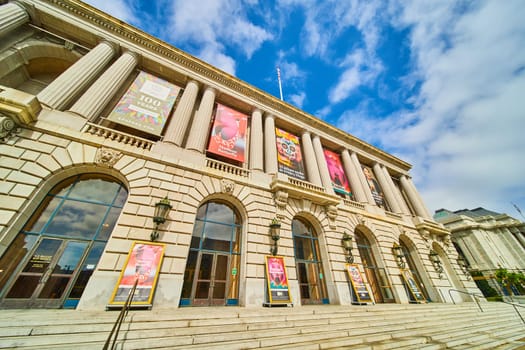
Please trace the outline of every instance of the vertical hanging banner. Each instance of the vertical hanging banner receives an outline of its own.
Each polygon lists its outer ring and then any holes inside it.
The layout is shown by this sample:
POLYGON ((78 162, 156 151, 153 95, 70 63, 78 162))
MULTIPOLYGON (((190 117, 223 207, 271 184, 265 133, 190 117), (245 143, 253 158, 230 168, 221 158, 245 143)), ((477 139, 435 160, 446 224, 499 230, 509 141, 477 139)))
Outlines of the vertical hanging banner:
POLYGON ((266 256, 266 271, 268 291, 269 301, 270 304, 281 303, 291 303, 292 301, 289 289, 286 268, 284 262, 284 258, 281 256, 266 256))
POLYGON ((135 241, 128 255, 124 269, 122 271, 118 282, 113 293, 109 306, 116 305, 123 305, 126 301, 131 290, 136 280, 138 281, 136 290, 131 301, 131 307, 136 306, 144 307, 145 306, 151 306, 153 297, 159 274, 164 252, 164 244, 136 242, 135 241))
POLYGON ((276 128, 276 145, 278 153, 278 170, 282 173, 301 180, 305 180, 305 175, 300 144, 299 138, 296 136, 278 128, 276 128))
POLYGON ((346 264, 347 272, 357 299, 357 303, 372 303, 374 302, 368 289, 364 281, 360 272, 357 264, 346 264))
POLYGON ((334 191, 344 194, 351 195, 351 191, 349 183, 344 171, 343 168, 340 156, 336 153, 326 149, 323 150, 326 162, 328 167, 329 173, 334 191))
POLYGON ((248 116, 223 105, 217 104, 216 112, 208 147, 208 151, 217 155, 229 158, 237 161, 244 162, 245 158, 245 153, 247 122, 248 116))
POLYGON ((419 303, 424 303, 427 301, 426 300, 423 294, 420 290, 413 276, 411 271, 408 269, 401 269, 401 272, 406 285, 409 292, 412 297, 414 302, 419 303))
POLYGON ((152 75, 141 71, 134 81, 109 115, 107 119, 113 122, 160 136, 180 89, 179 87, 152 75))
POLYGON ((378 206, 384 208, 385 210, 384 196, 381 188, 371 168, 364 166, 362 166, 362 170, 375 202, 378 206))

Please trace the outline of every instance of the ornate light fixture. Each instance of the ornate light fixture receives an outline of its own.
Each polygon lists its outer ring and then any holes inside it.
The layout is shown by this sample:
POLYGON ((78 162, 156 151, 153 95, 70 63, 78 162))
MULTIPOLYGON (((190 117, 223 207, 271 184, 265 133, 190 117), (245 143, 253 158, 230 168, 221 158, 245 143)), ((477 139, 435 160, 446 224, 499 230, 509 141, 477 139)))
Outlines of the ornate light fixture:
POLYGON ((432 249, 431 249, 429 253, 429 256, 430 260, 432 263, 436 272, 437 272, 440 279, 442 278, 443 270, 442 262, 441 261, 438 253, 432 249))
POLYGON ((399 267, 402 269, 404 269, 406 265, 405 258, 403 251, 403 249, 400 245, 395 242, 394 243, 392 249, 393 255, 395 256, 398 267, 399 267))
POLYGON ((271 248, 271 254, 275 256, 277 253, 278 249, 278 245, 277 243, 280 238, 280 231, 281 225, 280 221, 276 218, 273 218, 269 226, 271 238, 273 242, 273 246, 271 248))
POLYGON ((151 241, 155 241, 159 236, 158 230, 158 226, 166 221, 167 215, 172 207, 168 198, 166 197, 155 204, 155 210, 154 214, 153 221, 155 225, 154 231, 151 233, 150 237, 151 241))
POLYGON ((345 232, 341 240, 342 246, 345 252, 345 257, 347 262, 349 263, 353 263, 354 259, 352 252, 353 246, 352 237, 345 232))
POLYGON ((468 264, 462 256, 458 256, 457 262, 463 272, 468 280, 472 279, 469 271, 469 267, 468 264))

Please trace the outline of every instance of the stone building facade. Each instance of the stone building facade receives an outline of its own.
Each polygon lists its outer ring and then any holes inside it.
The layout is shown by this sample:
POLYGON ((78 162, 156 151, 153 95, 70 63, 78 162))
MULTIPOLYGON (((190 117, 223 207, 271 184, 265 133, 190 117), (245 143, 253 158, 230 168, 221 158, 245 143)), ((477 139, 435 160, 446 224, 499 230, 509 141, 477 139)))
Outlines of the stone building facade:
POLYGON ((165 250, 152 303, 154 308, 170 308, 182 305, 235 305, 258 308, 267 300, 265 282, 265 256, 269 255, 274 243, 268 231, 274 218, 282 224, 276 253, 284 258, 293 304, 351 304, 353 296, 346 269, 349 252, 362 273, 375 302, 409 303, 410 297, 401 274, 400 265, 409 268, 426 299, 436 302, 452 302, 448 289, 477 290, 461 271, 446 229, 432 219, 411 179, 409 164, 338 129, 278 99, 96 9, 75 0, 3 0, 0 7, 0 307, 102 309, 108 304, 134 242, 148 242, 154 229, 165 250), (166 221, 157 226, 153 220, 156 204, 166 198, 171 206, 166 221), (353 239, 354 249, 346 252, 341 243, 346 234, 353 239), (404 254, 393 253, 398 245, 404 254))

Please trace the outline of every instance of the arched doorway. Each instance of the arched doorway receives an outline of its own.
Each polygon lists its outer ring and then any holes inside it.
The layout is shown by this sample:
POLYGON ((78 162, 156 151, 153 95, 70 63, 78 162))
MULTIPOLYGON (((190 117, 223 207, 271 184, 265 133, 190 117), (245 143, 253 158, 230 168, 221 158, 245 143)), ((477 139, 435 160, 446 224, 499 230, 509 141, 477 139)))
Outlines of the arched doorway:
POLYGON ((0 260, 0 270, 4 271, 0 278, 0 287, 3 296, 0 302, 2 307, 39 308, 71 308, 76 306, 90 277, 94 271, 124 204, 127 198, 128 193, 123 184, 109 176, 90 174, 85 174, 68 178, 57 185, 49 192, 12 243, 0 260))
POLYGON ((356 229, 355 234, 356 245, 357 245, 366 276, 376 303, 391 303, 395 302, 392 291, 385 269, 379 266, 376 261, 371 245, 367 237, 363 233, 356 229))
POLYGON ((201 206, 198 210, 191 241, 185 272, 180 306, 187 306, 238 305, 240 261, 241 231, 241 222, 240 215, 225 202, 210 201, 201 206))
MULTIPOLYGON (((400 245, 403 254, 407 263, 407 267, 410 271, 419 289, 427 301, 431 301, 430 296, 426 288, 420 275, 416 264, 410 250, 403 240, 400 240, 400 245)), ((415 301, 411 293, 407 289, 407 294, 411 301, 415 301)))
POLYGON ((301 304, 328 304, 329 302, 325 279, 324 279, 322 263, 320 254, 318 236, 311 224, 299 218, 292 219, 292 231, 297 274, 301 298, 301 304))

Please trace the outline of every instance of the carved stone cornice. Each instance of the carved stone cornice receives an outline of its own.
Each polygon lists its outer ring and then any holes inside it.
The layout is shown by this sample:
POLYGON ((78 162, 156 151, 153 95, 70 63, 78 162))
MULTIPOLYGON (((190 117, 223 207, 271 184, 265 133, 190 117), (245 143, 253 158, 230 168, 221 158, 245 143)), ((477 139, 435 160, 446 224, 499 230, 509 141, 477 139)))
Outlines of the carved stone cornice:
POLYGON ((35 96, 18 90, 2 86, 0 86, 0 113, 13 119, 18 125, 27 125, 37 120, 37 115, 38 115, 42 108, 41 105, 35 96))

